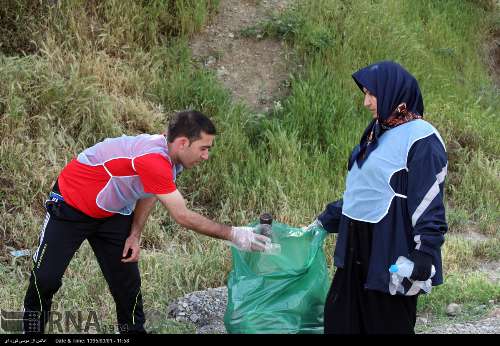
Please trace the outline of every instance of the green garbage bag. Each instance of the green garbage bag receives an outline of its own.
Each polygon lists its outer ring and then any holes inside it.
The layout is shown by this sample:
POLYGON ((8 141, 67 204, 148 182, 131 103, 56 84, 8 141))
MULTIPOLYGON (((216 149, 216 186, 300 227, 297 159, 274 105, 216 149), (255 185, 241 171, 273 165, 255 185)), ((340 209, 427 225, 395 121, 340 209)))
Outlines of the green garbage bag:
POLYGON ((319 226, 308 231, 276 222, 272 224, 273 242, 281 245, 281 252, 273 254, 240 251, 232 246, 232 270, 229 275, 228 282, 228 303, 224 319, 224 323, 228 333, 323 333, 323 325, 324 305, 329 286, 328 272, 323 247, 326 231, 319 226))

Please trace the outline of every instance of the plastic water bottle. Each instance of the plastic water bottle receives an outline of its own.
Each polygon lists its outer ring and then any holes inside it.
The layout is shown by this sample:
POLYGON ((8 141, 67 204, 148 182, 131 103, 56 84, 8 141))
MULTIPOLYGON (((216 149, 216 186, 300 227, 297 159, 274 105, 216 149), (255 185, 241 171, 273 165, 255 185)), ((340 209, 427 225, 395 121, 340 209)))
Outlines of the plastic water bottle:
POLYGON ((21 250, 15 250, 10 252, 10 254, 14 257, 19 257, 30 256, 30 252, 31 253, 29 249, 25 249, 21 250))
POLYGON ((428 293, 432 290, 432 283, 431 279, 435 274, 435 268, 432 264, 431 270, 431 274, 429 278, 425 281, 414 281, 410 279, 413 270, 414 264, 411 260, 403 256, 399 256, 395 264, 391 265, 389 269, 390 274, 389 289, 390 294, 394 295, 398 292, 402 293, 408 296, 414 295, 418 293, 421 289, 428 293), (406 278, 413 284, 405 294, 404 289, 402 283, 404 278, 406 278))

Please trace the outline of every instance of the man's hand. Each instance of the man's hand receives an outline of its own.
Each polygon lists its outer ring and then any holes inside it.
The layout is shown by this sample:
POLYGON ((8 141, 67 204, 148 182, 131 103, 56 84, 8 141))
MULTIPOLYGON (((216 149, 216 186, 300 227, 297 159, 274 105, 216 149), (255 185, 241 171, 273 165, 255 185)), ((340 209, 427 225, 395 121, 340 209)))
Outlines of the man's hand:
POLYGON ((252 227, 232 227, 230 240, 232 244, 240 250, 245 251, 266 251, 270 249, 271 243, 271 239, 265 236, 258 234, 254 233, 252 227))
POLYGON ((147 197, 149 198, 140 199, 137 203, 134 212, 133 220, 129 237, 126 240, 122 255, 122 259, 121 262, 126 263, 134 262, 138 262, 139 258, 140 246, 140 237, 145 225, 147 219, 156 201, 156 197, 147 197))
POLYGON ((139 238, 135 235, 130 235, 126 240, 124 248, 122 255, 122 259, 121 262, 125 263, 134 262, 138 262, 139 258, 140 248, 139 238), (130 255, 128 257, 128 255, 130 251, 130 255))

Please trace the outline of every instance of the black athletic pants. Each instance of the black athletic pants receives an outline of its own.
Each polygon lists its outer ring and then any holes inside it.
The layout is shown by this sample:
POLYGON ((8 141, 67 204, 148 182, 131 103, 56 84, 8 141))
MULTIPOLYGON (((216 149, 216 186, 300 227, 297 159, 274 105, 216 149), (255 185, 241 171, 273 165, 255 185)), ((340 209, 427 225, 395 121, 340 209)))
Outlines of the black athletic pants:
POLYGON ((372 237, 372 226, 368 223, 355 221, 351 221, 349 227, 348 254, 345 260, 344 268, 337 268, 325 305, 324 330, 325 334, 414 334, 414 329, 416 318, 417 296, 405 296, 397 295, 393 296, 388 293, 365 289, 364 285, 367 278, 371 249, 372 237))
MULTIPOLYGON (((61 286, 61 279, 70 261, 85 239, 89 242, 96 256, 115 302, 118 322, 118 331, 126 333, 144 333, 144 317, 140 287, 141 282, 138 263, 121 263, 124 244, 130 232, 133 215, 126 216, 118 214, 108 218, 100 219, 92 218, 73 208, 63 201, 47 201, 46 205, 47 213, 41 234, 39 247, 33 259, 34 264, 24 302, 24 333, 35 333, 44 332, 51 308, 53 296, 61 286)), ((59 193, 57 182, 52 191, 59 193)))

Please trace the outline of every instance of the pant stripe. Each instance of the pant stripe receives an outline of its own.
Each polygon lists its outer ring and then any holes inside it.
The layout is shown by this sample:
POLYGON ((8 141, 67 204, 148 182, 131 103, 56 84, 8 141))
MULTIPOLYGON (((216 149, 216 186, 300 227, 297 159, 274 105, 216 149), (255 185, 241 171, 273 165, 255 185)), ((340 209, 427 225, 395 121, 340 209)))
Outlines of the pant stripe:
POLYGON ((38 287, 35 271, 35 268, 33 268, 32 272, 34 276, 34 281, 35 285, 38 295, 40 306, 40 311, 43 312, 43 309, 41 295, 39 290, 38 287))
POLYGON ((137 305, 138 297, 140 293, 140 289, 137 295, 132 313, 132 322, 134 326, 135 324, 135 310, 137 305))
POLYGON ((33 257, 34 262, 36 263, 38 260, 39 253, 41 246, 43 242, 44 237, 46 228, 48 223, 50 219, 50 215, 47 211, 43 226, 42 227, 39 241, 39 245, 33 257))

